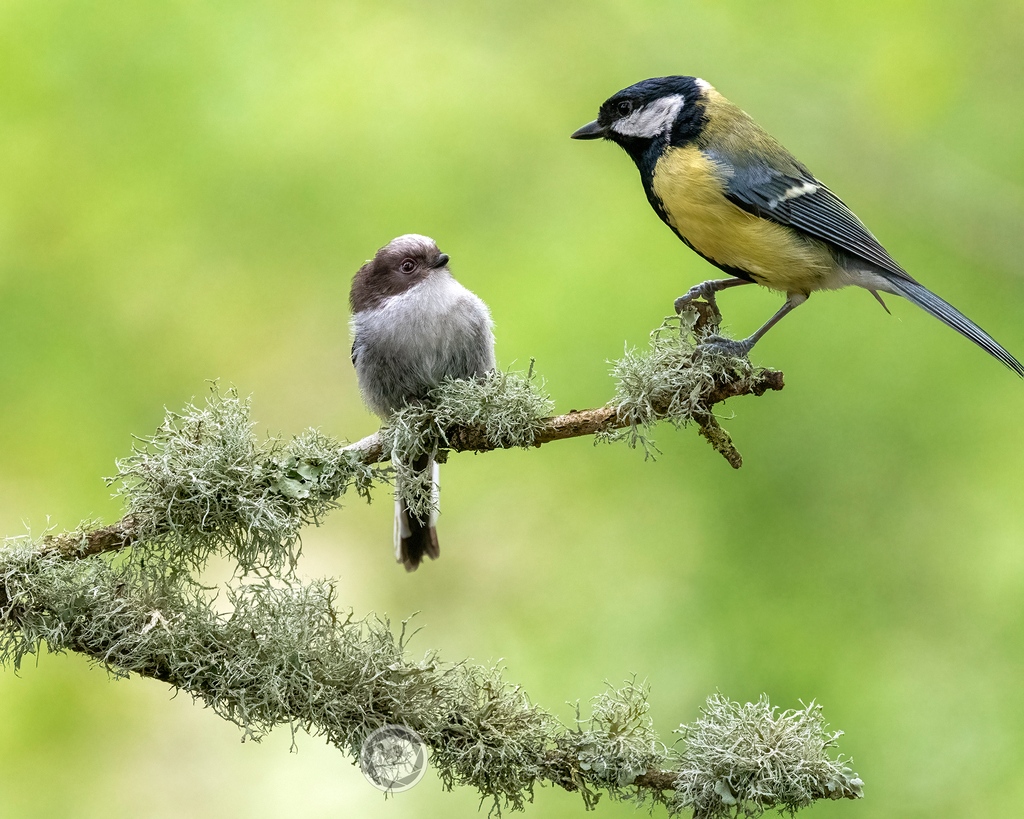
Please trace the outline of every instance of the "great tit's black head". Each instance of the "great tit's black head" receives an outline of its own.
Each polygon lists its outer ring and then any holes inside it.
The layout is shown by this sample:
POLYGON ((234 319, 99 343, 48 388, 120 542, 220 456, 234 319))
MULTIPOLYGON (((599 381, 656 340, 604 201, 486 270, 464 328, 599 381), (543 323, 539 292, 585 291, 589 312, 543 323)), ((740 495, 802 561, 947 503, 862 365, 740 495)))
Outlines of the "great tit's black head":
POLYGON ((582 127, 572 134, 573 139, 608 139, 621 145, 632 154, 642 150, 653 141, 664 139, 674 144, 680 144, 700 133, 703 123, 705 93, 712 87, 702 79, 686 76, 670 76, 643 80, 616 93, 603 103, 599 111, 598 119, 582 127))
POLYGON ((350 295, 350 303, 353 313, 377 307, 390 297, 402 294, 417 284, 441 271, 447 272, 449 256, 440 251, 432 238, 415 234, 407 234, 396 238, 378 250, 374 257, 360 268, 353 279, 350 295))

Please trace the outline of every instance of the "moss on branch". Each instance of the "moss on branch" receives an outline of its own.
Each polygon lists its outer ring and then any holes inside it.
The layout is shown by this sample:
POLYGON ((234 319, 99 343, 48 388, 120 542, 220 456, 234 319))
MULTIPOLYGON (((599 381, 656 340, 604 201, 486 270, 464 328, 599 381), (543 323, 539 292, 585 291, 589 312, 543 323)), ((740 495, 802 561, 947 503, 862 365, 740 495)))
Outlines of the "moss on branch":
MULTIPOLYGON (((390 481, 422 453, 444 459, 447 453, 538 446, 569 438, 593 435, 604 441, 625 440, 630 446, 642 445, 649 455, 656 450, 649 431, 662 419, 678 427, 696 422, 703 436, 736 468, 743 460, 713 414, 715 405, 742 394, 758 396, 783 387, 782 372, 752 368, 749 362, 706 355, 697 347, 693 328, 686 319, 672 318, 652 334, 649 351, 630 351, 612 367, 619 386, 608 406, 551 416, 552 404, 530 371, 525 374, 497 371, 475 381, 446 381, 426 402, 405 407, 382 430, 348 446, 312 428, 289 440, 256 436, 248 402, 232 390, 222 393, 214 386, 205 402, 189 404, 180 412, 169 411, 154 435, 139 439, 133 454, 117 462, 118 472, 110 481, 125 501, 126 517, 112 525, 80 529, 46 538, 42 548, 73 558, 145 543, 148 550, 166 550, 170 559, 199 567, 214 551, 229 555, 243 571, 295 564, 301 544, 300 529, 318 522, 350 493, 367 498, 374 483, 390 481)), ((408 499, 420 512, 430 503, 428 491, 407 479, 408 499)))
POLYGON ((746 706, 713 696, 700 719, 679 729, 682 748, 663 745, 648 718, 647 691, 633 682, 598 695, 568 726, 535 705, 495 667, 445 663, 433 652, 411 658, 404 623, 396 636, 387 621, 338 611, 330 581, 300 582, 295 575, 303 526, 317 524, 351 494, 368 499, 374 484, 392 479, 419 455, 535 446, 589 434, 654 451, 649 430, 662 419, 678 427, 694 422, 717 450, 738 467, 740 456, 712 414, 715 405, 729 398, 782 388, 782 374, 700 351, 693 316, 670 319, 652 335, 649 351, 630 351, 613 368, 618 384, 614 400, 604 407, 552 416, 552 404, 530 373, 495 372, 474 381, 446 381, 424 402, 401 409, 380 432, 348 446, 312 429, 290 439, 256 436, 248 401, 214 387, 205 401, 168 414, 154 435, 141 440, 110 481, 126 504, 123 520, 107 526, 87 525, 62 534, 7 539, 0 553, 0 663, 15 666, 42 649, 82 652, 115 675, 152 677, 188 693, 256 740, 279 724, 320 736, 355 758, 368 733, 390 722, 406 725, 423 736, 444 787, 472 786, 497 809, 521 808, 545 782, 580 794, 589 808, 604 794, 709 819, 739 813, 752 817, 770 808, 793 811, 818 798, 858 798, 862 785, 841 757, 830 757, 838 735, 827 731, 817 705, 779 713, 764 699, 746 706), (239 566, 234 581, 217 593, 197 579, 211 554, 225 554, 239 566))
POLYGON ((256 740, 279 724, 323 738, 355 759, 368 733, 386 724, 402 724, 417 731, 431 750, 431 762, 445 787, 472 786, 497 809, 523 807, 540 783, 579 792, 589 808, 603 795, 715 819, 740 810, 751 817, 773 807, 793 811, 819 798, 857 798, 862 784, 843 759, 828 754, 839 734, 827 731, 817 705, 779 713, 764 700, 743 706, 716 695, 708 701, 701 719, 680 729, 682 748, 669 748, 659 740, 648 717, 647 690, 633 682, 595 697, 585 718, 579 711, 569 727, 530 701, 522 689, 506 681, 500 668, 443 661, 434 651, 411 657, 404 623, 396 636, 387 622, 372 618, 358 620, 336 608, 330 581, 258 580, 228 588, 221 612, 198 583, 143 561, 112 562, 104 555, 70 561, 23 538, 8 542, 0 557, 0 662, 16 667, 46 644, 50 651, 77 651, 119 676, 138 675, 158 680, 186 692, 256 740))

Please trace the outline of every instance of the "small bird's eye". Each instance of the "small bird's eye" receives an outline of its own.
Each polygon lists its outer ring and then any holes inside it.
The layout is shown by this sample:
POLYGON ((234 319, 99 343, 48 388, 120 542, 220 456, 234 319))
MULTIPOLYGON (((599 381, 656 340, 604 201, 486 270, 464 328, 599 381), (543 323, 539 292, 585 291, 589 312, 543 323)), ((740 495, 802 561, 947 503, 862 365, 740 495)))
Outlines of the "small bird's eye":
POLYGON ((617 114, 621 117, 629 116, 633 110, 633 105, 631 101, 627 100, 623 100, 618 103, 616 107, 617 114))
POLYGON ((410 258, 406 258, 408 259, 403 260, 399 267, 400 271, 405 274, 411 274, 416 268, 416 264, 414 260, 410 258))

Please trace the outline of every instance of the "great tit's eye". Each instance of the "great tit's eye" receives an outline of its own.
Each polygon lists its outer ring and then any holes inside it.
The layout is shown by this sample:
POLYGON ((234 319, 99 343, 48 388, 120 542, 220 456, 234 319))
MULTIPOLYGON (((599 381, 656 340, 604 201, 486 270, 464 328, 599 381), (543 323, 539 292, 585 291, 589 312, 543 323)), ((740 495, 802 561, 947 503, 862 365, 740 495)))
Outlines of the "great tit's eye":
POLYGON ((407 274, 411 274, 415 270, 417 266, 415 261, 411 258, 407 258, 403 260, 399 267, 400 272, 407 274))
POLYGON ((617 114, 621 117, 629 116, 633 110, 633 105, 631 101, 627 100, 623 100, 618 103, 616 107, 617 114))

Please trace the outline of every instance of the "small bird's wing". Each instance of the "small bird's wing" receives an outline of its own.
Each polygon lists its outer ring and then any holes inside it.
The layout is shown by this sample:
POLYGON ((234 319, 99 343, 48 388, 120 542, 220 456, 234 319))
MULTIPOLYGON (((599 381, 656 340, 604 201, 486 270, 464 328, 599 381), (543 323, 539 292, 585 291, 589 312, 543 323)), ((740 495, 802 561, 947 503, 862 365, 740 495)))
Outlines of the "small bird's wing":
POLYGON ((795 228, 812 237, 829 243, 880 268, 895 277, 914 281, 895 261, 845 203, 794 159, 786 154, 786 171, 773 167, 761 157, 748 154, 741 160, 729 159, 713 150, 705 149, 709 157, 722 168, 726 177, 726 197, 739 207, 762 218, 795 228))

